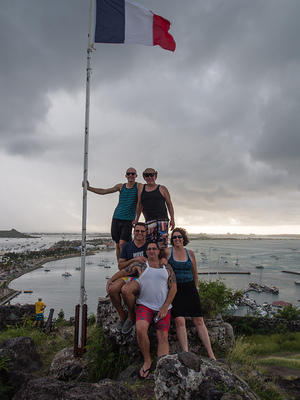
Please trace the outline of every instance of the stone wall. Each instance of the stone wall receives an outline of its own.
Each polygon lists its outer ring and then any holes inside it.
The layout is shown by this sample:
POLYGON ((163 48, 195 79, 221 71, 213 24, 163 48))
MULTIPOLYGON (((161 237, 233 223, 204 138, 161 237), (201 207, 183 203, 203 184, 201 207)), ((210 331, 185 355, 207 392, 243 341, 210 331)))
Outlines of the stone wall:
POLYGON ((288 320, 273 318, 254 317, 248 316, 228 316, 223 319, 232 325, 237 333, 247 333, 242 331, 243 327, 246 329, 253 330, 255 334, 255 332, 273 333, 280 330, 284 327, 288 330, 294 332, 300 332, 300 320, 288 321, 288 320))
POLYGON ((7 325, 14 325, 18 323, 22 323, 26 315, 32 318, 35 314, 35 305, 33 304, 27 304, 22 306, 14 305, 8 305, 0 306, 0 330, 1 330, 5 329, 7 325))

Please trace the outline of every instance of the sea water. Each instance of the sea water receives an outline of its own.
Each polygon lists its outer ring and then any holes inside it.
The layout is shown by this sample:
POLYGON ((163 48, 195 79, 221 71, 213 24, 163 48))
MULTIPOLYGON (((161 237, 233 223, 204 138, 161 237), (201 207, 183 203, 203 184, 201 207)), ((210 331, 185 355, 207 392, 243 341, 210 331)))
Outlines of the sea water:
MULTIPOLYGON (((228 287, 236 289, 245 289, 251 281, 271 286, 276 285, 279 289, 279 295, 250 292, 248 296, 255 299, 258 304, 262 304, 266 301, 270 303, 279 300, 290 302, 295 306, 300 306, 300 285, 296 285, 295 281, 300 279, 299 276, 280 272, 286 270, 300 272, 300 239, 291 239, 275 240, 271 239, 219 240, 197 240, 190 241, 188 248, 192 249, 195 253, 199 273, 206 272, 199 275, 199 279, 213 280, 222 279, 228 287), (221 275, 223 271, 232 272, 250 272, 250 275, 237 274, 221 275), (258 265, 264 267, 258 269, 258 265), (213 275, 212 272, 219 272, 213 275)), ((16 279, 10 283, 10 287, 17 290, 22 290, 21 294, 12 300, 11 304, 22 303, 33 303, 41 296, 47 305, 46 311, 53 307, 56 315, 62 308, 67 318, 74 315, 75 305, 79 303, 80 277, 81 271, 76 269, 80 267, 80 258, 76 257, 49 262, 41 268, 28 273, 16 279), (68 277, 61 276, 64 272, 68 272, 72 275, 68 277), (24 293, 23 290, 32 290, 32 293, 24 293), (51 269, 47 273, 45 269, 51 269)), ((106 282, 118 269, 114 251, 101 251, 86 258, 85 284, 87 297, 88 313, 96 313, 97 309, 98 297, 106 295, 106 282)), ((45 237, 42 245, 47 244, 52 239, 45 237)), ((80 238, 80 236, 72 235, 72 240, 80 238)), ((64 240, 71 240, 69 235, 65 235, 64 240)), ((25 239, 13 239, 16 243, 25 239)), ((3 241, 1 238, 0 249, 3 241)))

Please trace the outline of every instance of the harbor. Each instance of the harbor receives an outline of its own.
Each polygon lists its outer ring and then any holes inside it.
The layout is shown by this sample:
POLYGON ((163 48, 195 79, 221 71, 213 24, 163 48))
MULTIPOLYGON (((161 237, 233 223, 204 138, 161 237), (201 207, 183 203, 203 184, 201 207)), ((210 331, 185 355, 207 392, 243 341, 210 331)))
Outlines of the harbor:
MULTIPOLYGON (((284 301, 299 307, 300 291, 300 286, 295 283, 295 275, 282 273, 281 269, 296 271, 300 260, 299 252, 289 250, 290 247, 300 248, 300 240, 192 240, 187 247, 194 251, 198 267, 199 279, 208 280, 222 280, 228 288, 247 290, 251 282, 269 287, 275 286, 279 288, 279 294, 261 290, 252 290, 247 293, 252 304, 256 302, 258 308, 267 302, 270 306, 274 301, 284 301), (264 269, 257 269, 256 265, 263 265, 264 269)), ((34 303, 37 297, 42 297, 47 302, 47 309, 54 308, 56 314, 62 307, 67 317, 74 315, 74 306, 79 300, 80 274, 80 257, 78 256, 68 259, 54 259, 46 263, 40 268, 27 273, 10 282, 9 288, 21 292, 11 300, 11 304, 22 303, 34 303), (72 276, 65 277, 61 275, 68 271, 72 276), (24 293, 24 290, 32 290, 32 293, 24 293)), ((86 265, 87 302, 89 311, 95 313, 98 296, 106 296, 106 281, 118 270, 114 251, 104 248, 87 257, 86 265)), ((241 304, 233 311, 235 315, 244 315, 255 310, 248 305, 249 300, 245 300, 245 305, 241 304)), ((65 239, 70 238, 66 234, 65 239)), ((46 240, 44 238, 43 247, 46 240)))

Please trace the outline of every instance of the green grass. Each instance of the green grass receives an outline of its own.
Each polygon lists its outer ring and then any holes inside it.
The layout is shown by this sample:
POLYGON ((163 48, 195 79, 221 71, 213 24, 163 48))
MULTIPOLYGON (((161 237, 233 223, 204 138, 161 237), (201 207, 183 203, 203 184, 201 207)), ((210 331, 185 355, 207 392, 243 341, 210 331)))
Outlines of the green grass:
POLYGON ((121 371, 125 369, 129 364, 129 358, 127 354, 123 352, 119 346, 115 346, 104 337, 101 329, 95 325, 93 326, 89 326, 87 338, 86 355, 90 362, 89 375, 89 382, 97 382, 102 379, 107 378, 116 379, 121 371))
MULTIPOLYGON (((232 371, 243 378, 254 392, 258 395, 261 400, 283 400, 286 398, 281 393, 278 387, 272 382, 265 382, 262 376, 263 374, 259 366, 261 360, 258 359, 257 355, 269 353, 271 349, 278 348, 282 349, 282 345, 279 343, 284 343, 282 335, 273 335, 269 336, 267 342, 265 336, 255 335, 255 337, 239 337, 236 341, 235 347, 227 354, 227 361, 232 371)), ((292 341, 297 343, 297 339, 292 341)))
POLYGON ((284 334, 260 335, 254 335, 247 337, 246 341, 250 346, 250 354, 261 355, 284 352, 300 352, 300 332, 293 333, 289 332, 284 334))
POLYGON ((264 365, 273 365, 277 366, 293 368, 298 369, 300 370, 300 359, 294 358, 274 356, 269 356, 271 357, 266 357, 260 360, 259 359, 259 364, 264 365))
POLYGON ((58 332, 54 332, 50 334, 46 334, 39 329, 34 327, 32 321, 27 320, 20 326, 8 327, 8 329, 0 333, 0 344, 2 344, 4 340, 18 337, 22 336, 29 337, 34 341, 37 351, 40 355, 43 365, 42 369, 38 372, 42 375, 47 372, 53 359, 55 354, 64 348, 67 347, 73 346, 73 336, 67 339, 61 332, 66 324, 60 326, 58 332))

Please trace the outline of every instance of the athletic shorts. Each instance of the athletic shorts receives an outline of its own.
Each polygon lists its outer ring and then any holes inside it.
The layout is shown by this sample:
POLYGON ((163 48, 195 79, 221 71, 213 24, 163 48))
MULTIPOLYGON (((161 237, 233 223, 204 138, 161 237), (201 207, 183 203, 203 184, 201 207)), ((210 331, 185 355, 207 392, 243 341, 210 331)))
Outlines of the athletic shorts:
POLYGON ((127 277, 122 277, 122 278, 125 282, 126 283, 133 281, 138 279, 138 276, 134 277, 126 276, 127 277))
MULTIPOLYGON (((148 322, 149 324, 151 323, 158 312, 138 303, 136 306, 136 322, 140 320, 144 320, 148 322)), ((154 324, 157 330, 160 330, 168 332, 170 327, 171 314, 170 310, 169 310, 166 316, 162 319, 155 323, 154 324)))
POLYGON ((169 221, 165 220, 151 220, 153 221, 148 221, 145 223, 147 232, 146 233, 146 241, 149 242, 153 242, 153 241, 157 243, 159 248, 164 248, 168 247, 168 235, 169 221))
POLYGON ((124 220, 114 218, 112 219, 111 228, 111 235, 114 242, 119 243, 120 239, 127 242, 131 241, 132 237, 131 238, 132 226, 132 221, 124 220))
POLYGON ((43 321, 44 320, 44 316, 43 313, 40 313, 36 314, 36 320, 39 321, 43 321))

